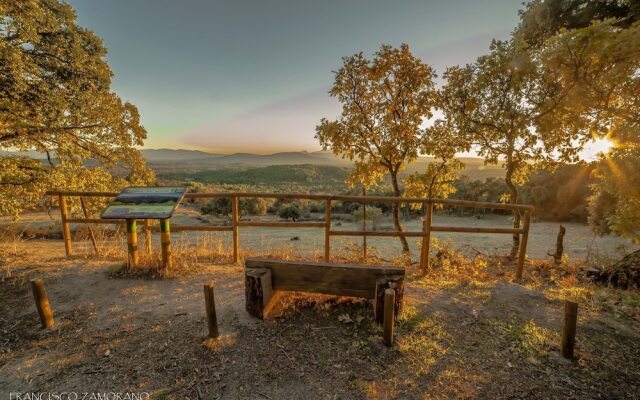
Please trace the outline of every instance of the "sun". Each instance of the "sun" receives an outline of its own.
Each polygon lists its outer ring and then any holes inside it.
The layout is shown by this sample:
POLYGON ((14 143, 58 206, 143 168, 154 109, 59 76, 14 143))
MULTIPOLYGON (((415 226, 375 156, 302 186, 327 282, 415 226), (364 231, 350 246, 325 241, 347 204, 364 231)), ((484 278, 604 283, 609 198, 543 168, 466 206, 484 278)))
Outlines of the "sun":
POLYGON ((597 159, 599 154, 606 154, 614 147, 614 143, 610 139, 605 137, 606 138, 598 138, 594 139, 585 145, 583 149, 580 153, 580 157, 581 159, 589 162, 597 159))

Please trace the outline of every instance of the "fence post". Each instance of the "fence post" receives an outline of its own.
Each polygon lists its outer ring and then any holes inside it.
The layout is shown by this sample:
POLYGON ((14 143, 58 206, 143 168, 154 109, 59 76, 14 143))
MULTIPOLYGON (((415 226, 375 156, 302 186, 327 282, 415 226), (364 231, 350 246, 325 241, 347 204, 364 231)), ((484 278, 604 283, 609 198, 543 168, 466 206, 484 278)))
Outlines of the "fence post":
POLYGON ((239 214, 239 204, 237 196, 232 196, 232 216, 233 238, 233 261, 236 265, 239 260, 239 234, 238 230, 239 214))
POLYGON ((331 219, 331 199, 327 197, 325 208, 325 233, 324 256, 324 262, 330 262, 330 241, 331 219))
POLYGON ((53 315, 44 286, 44 282, 42 278, 31 279, 31 285, 37 310, 38 311, 42 327, 47 328, 53 326, 54 322, 53 315))
MULTIPOLYGON (((94 249, 96 255, 99 255, 99 252, 95 236, 90 224, 87 224, 87 226, 89 233, 94 249)), ((89 217, 84 201, 83 197, 80 197, 81 209, 82 207, 83 213, 85 218, 89 218, 89 217)))
MULTIPOLYGON (((363 210, 363 216, 362 227, 363 231, 367 231, 367 220, 366 207, 367 203, 365 200, 362 204, 363 210)), ((363 236, 363 258, 365 264, 367 260, 367 236, 365 233, 363 236)), ((362 192, 362 197, 366 196, 366 190, 364 186, 363 185, 362 192)))
POLYGON ((72 246, 71 239, 70 226, 67 221, 68 217, 68 210, 67 205, 66 196, 62 195, 59 195, 59 204, 61 216, 62 230, 66 256, 72 255, 72 246))
POLYGON ((531 211, 526 209, 524 216, 522 227, 523 232, 521 234, 517 264, 515 280, 517 281, 522 278, 524 262, 525 261, 530 223, 531 211))
POLYGON ((429 259, 430 241, 432 220, 433 206, 433 202, 428 202, 427 207, 425 218, 423 221, 423 237, 421 249, 420 267, 423 273, 428 272, 429 268, 429 259))

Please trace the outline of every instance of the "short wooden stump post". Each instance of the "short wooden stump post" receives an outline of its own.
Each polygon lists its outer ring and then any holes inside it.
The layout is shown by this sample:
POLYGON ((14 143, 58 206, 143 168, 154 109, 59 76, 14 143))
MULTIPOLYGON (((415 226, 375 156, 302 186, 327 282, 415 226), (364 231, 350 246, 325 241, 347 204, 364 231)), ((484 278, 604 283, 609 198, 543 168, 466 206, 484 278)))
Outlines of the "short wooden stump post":
POLYGON ((273 294, 272 283, 272 277, 271 270, 267 268, 245 268, 245 293, 246 309, 249 314, 260 319, 264 319, 265 309, 269 303, 273 294))
POLYGON ((170 230, 170 224, 169 219, 160 219, 161 244, 162 256, 162 267, 165 271, 171 267, 172 263, 171 237, 170 230))
POLYGON ((212 281, 204 285, 204 289, 205 303, 206 313, 208 324, 208 330, 210 338, 217 338, 219 334, 217 323, 217 318, 215 305, 214 288, 214 282, 212 281))
POLYGON ((42 278, 37 278, 30 281, 34 297, 37 310, 40 318, 41 324, 43 328, 51 328, 54 324, 53 313, 50 306, 46 292, 44 286, 44 282, 42 278))
POLYGON ((135 219, 127 219, 126 222, 127 235, 128 255, 128 265, 130 268, 134 268, 138 266, 139 260, 138 247, 137 228, 137 224, 135 219))
POLYGON ((385 346, 392 346, 394 341, 394 328, 395 318, 394 314, 396 293, 394 289, 389 288, 384 291, 384 313, 383 334, 383 338, 385 346))
POLYGON ((577 323, 578 304, 576 302, 565 300, 564 315, 564 323, 563 327, 561 348, 563 357, 570 359, 574 357, 575 340, 577 323))
POLYGON ((385 299, 385 292, 387 288, 392 288, 395 292, 395 300, 394 313, 395 319, 401 312, 403 303, 404 281, 404 277, 400 275, 379 279, 376 283, 374 302, 374 319, 377 324, 383 324, 385 299))

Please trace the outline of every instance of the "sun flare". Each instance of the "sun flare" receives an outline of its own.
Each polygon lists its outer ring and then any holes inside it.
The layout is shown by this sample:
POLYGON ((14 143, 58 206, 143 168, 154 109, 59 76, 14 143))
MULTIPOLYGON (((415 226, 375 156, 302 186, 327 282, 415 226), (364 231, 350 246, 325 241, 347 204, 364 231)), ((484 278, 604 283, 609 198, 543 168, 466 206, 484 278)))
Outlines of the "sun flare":
POLYGON ((586 161, 593 161, 597 159, 599 154, 606 154, 614 147, 614 143, 610 139, 605 137, 606 138, 598 138, 593 140, 586 144, 580 155, 580 158, 586 161))

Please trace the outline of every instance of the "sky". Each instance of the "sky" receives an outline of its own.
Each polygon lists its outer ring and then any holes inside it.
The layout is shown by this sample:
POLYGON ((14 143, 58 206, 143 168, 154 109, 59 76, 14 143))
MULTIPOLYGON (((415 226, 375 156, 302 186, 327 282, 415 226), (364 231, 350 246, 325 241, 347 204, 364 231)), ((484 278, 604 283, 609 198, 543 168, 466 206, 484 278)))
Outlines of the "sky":
POLYGON ((447 66, 467 63, 487 52, 491 39, 506 39, 517 24, 522 0, 259 0, 181 0, 67 0, 77 12, 79 24, 100 36, 108 50, 107 60, 114 73, 112 88, 123 99, 137 106, 148 135, 144 148, 197 149, 217 153, 249 152, 266 154, 281 151, 315 151, 321 148, 314 137, 315 127, 323 117, 334 118, 340 113, 340 104, 328 95, 334 72, 341 66, 341 58, 362 51, 369 56, 383 44, 398 46, 405 42, 415 54, 441 74, 447 66))

